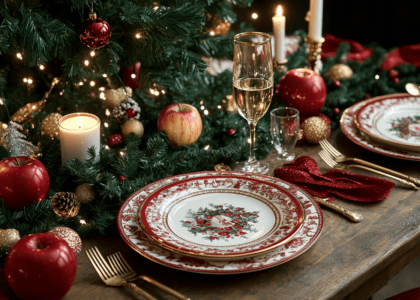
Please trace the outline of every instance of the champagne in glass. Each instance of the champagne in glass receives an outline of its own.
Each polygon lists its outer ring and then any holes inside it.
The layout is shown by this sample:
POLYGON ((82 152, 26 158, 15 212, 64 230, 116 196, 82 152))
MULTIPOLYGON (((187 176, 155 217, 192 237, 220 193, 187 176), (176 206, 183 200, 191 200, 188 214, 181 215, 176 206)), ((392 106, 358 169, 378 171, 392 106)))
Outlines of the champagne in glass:
POLYGON ((234 52, 233 83, 234 97, 236 101, 240 115, 248 121, 250 132, 250 152, 248 160, 243 163, 238 163, 236 169, 241 171, 266 174, 269 170, 268 164, 256 160, 254 155, 255 141, 255 132, 257 123, 266 113, 271 103, 273 92, 273 69, 271 49, 271 36, 265 33, 251 32, 237 34, 234 39, 234 52))

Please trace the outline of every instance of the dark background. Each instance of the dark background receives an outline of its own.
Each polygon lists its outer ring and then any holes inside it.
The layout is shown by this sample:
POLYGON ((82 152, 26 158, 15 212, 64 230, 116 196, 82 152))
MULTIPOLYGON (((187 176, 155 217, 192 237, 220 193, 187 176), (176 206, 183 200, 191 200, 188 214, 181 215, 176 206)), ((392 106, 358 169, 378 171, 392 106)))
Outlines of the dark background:
MULTIPOLYGON (((392 1, 380 0, 324 0, 323 19, 323 35, 332 33, 335 37, 352 39, 366 46, 371 45, 376 45, 388 48, 420 43, 420 0, 396 0, 392 1)), ((309 0, 255 0, 250 8, 237 8, 238 23, 245 21, 251 23, 256 31, 272 32, 272 18, 278 5, 282 5, 286 21, 286 34, 290 35, 298 29, 308 30, 308 24, 304 19, 309 7, 309 0), (251 18, 253 11, 260 15, 256 21, 251 18)))

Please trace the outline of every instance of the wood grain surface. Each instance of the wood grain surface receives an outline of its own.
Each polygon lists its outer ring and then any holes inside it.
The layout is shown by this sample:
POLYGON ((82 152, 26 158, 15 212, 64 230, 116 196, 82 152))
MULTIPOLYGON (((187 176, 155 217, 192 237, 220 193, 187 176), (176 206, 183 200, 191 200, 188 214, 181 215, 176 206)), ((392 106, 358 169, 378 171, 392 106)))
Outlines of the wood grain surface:
MULTIPOLYGON (((242 300, 261 299, 366 299, 387 283, 387 281, 418 256, 420 248, 420 202, 419 193, 397 182, 387 200, 375 203, 362 203, 337 199, 336 203, 363 214, 364 220, 360 223, 353 223, 335 212, 322 208, 325 220, 324 228, 318 241, 304 254, 284 264, 265 270, 251 273, 235 275, 207 275, 185 272, 169 268, 150 261, 138 254, 122 241, 120 236, 103 237, 84 241, 82 253, 78 257, 78 269, 75 284, 64 299, 68 300, 123 299, 143 299, 126 288, 108 287, 102 282, 90 263, 84 250, 96 246, 105 256, 120 250, 126 259, 139 274, 147 275, 173 288, 192 299, 212 300, 223 299, 238 299, 242 300)), ((343 153, 364 159, 416 177, 420 178, 420 163, 391 158, 370 152, 350 142, 338 129, 328 140, 343 153)), ((321 146, 304 144, 295 148, 296 155, 308 155, 314 157, 323 173, 329 169, 317 154, 321 146)), ((158 299, 175 299, 145 282, 137 281, 138 285, 158 299)), ((265 159, 272 164, 271 176, 274 169, 281 166, 274 153, 265 159)), ((355 168, 354 173, 369 175, 374 175, 355 168)))

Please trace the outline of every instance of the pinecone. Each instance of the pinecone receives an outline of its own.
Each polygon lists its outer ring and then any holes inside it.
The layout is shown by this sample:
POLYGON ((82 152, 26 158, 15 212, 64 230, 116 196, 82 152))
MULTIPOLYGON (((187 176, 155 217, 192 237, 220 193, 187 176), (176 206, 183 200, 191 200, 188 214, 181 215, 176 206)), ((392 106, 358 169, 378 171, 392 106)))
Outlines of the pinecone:
POLYGON ((57 192, 52 198, 52 206, 54 211, 59 217, 66 218, 70 218, 75 217, 78 213, 80 208, 81 202, 79 198, 74 193, 70 192, 57 192))

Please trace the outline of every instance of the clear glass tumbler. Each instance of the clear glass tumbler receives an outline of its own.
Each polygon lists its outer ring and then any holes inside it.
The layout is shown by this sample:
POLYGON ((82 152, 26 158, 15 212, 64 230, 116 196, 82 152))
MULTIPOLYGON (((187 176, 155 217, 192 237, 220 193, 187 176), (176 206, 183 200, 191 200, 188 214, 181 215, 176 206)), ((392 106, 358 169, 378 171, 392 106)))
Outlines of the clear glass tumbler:
POLYGON ((295 157, 295 154, 292 152, 297 142, 300 124, 299 123, 299 112, 297 109, 288 107, 283 107, 275 109, 270 112, 271 124, 271 133, 273 144, 275 148, 278 153, 278 160, 286 162, 292 161, 295 157))

